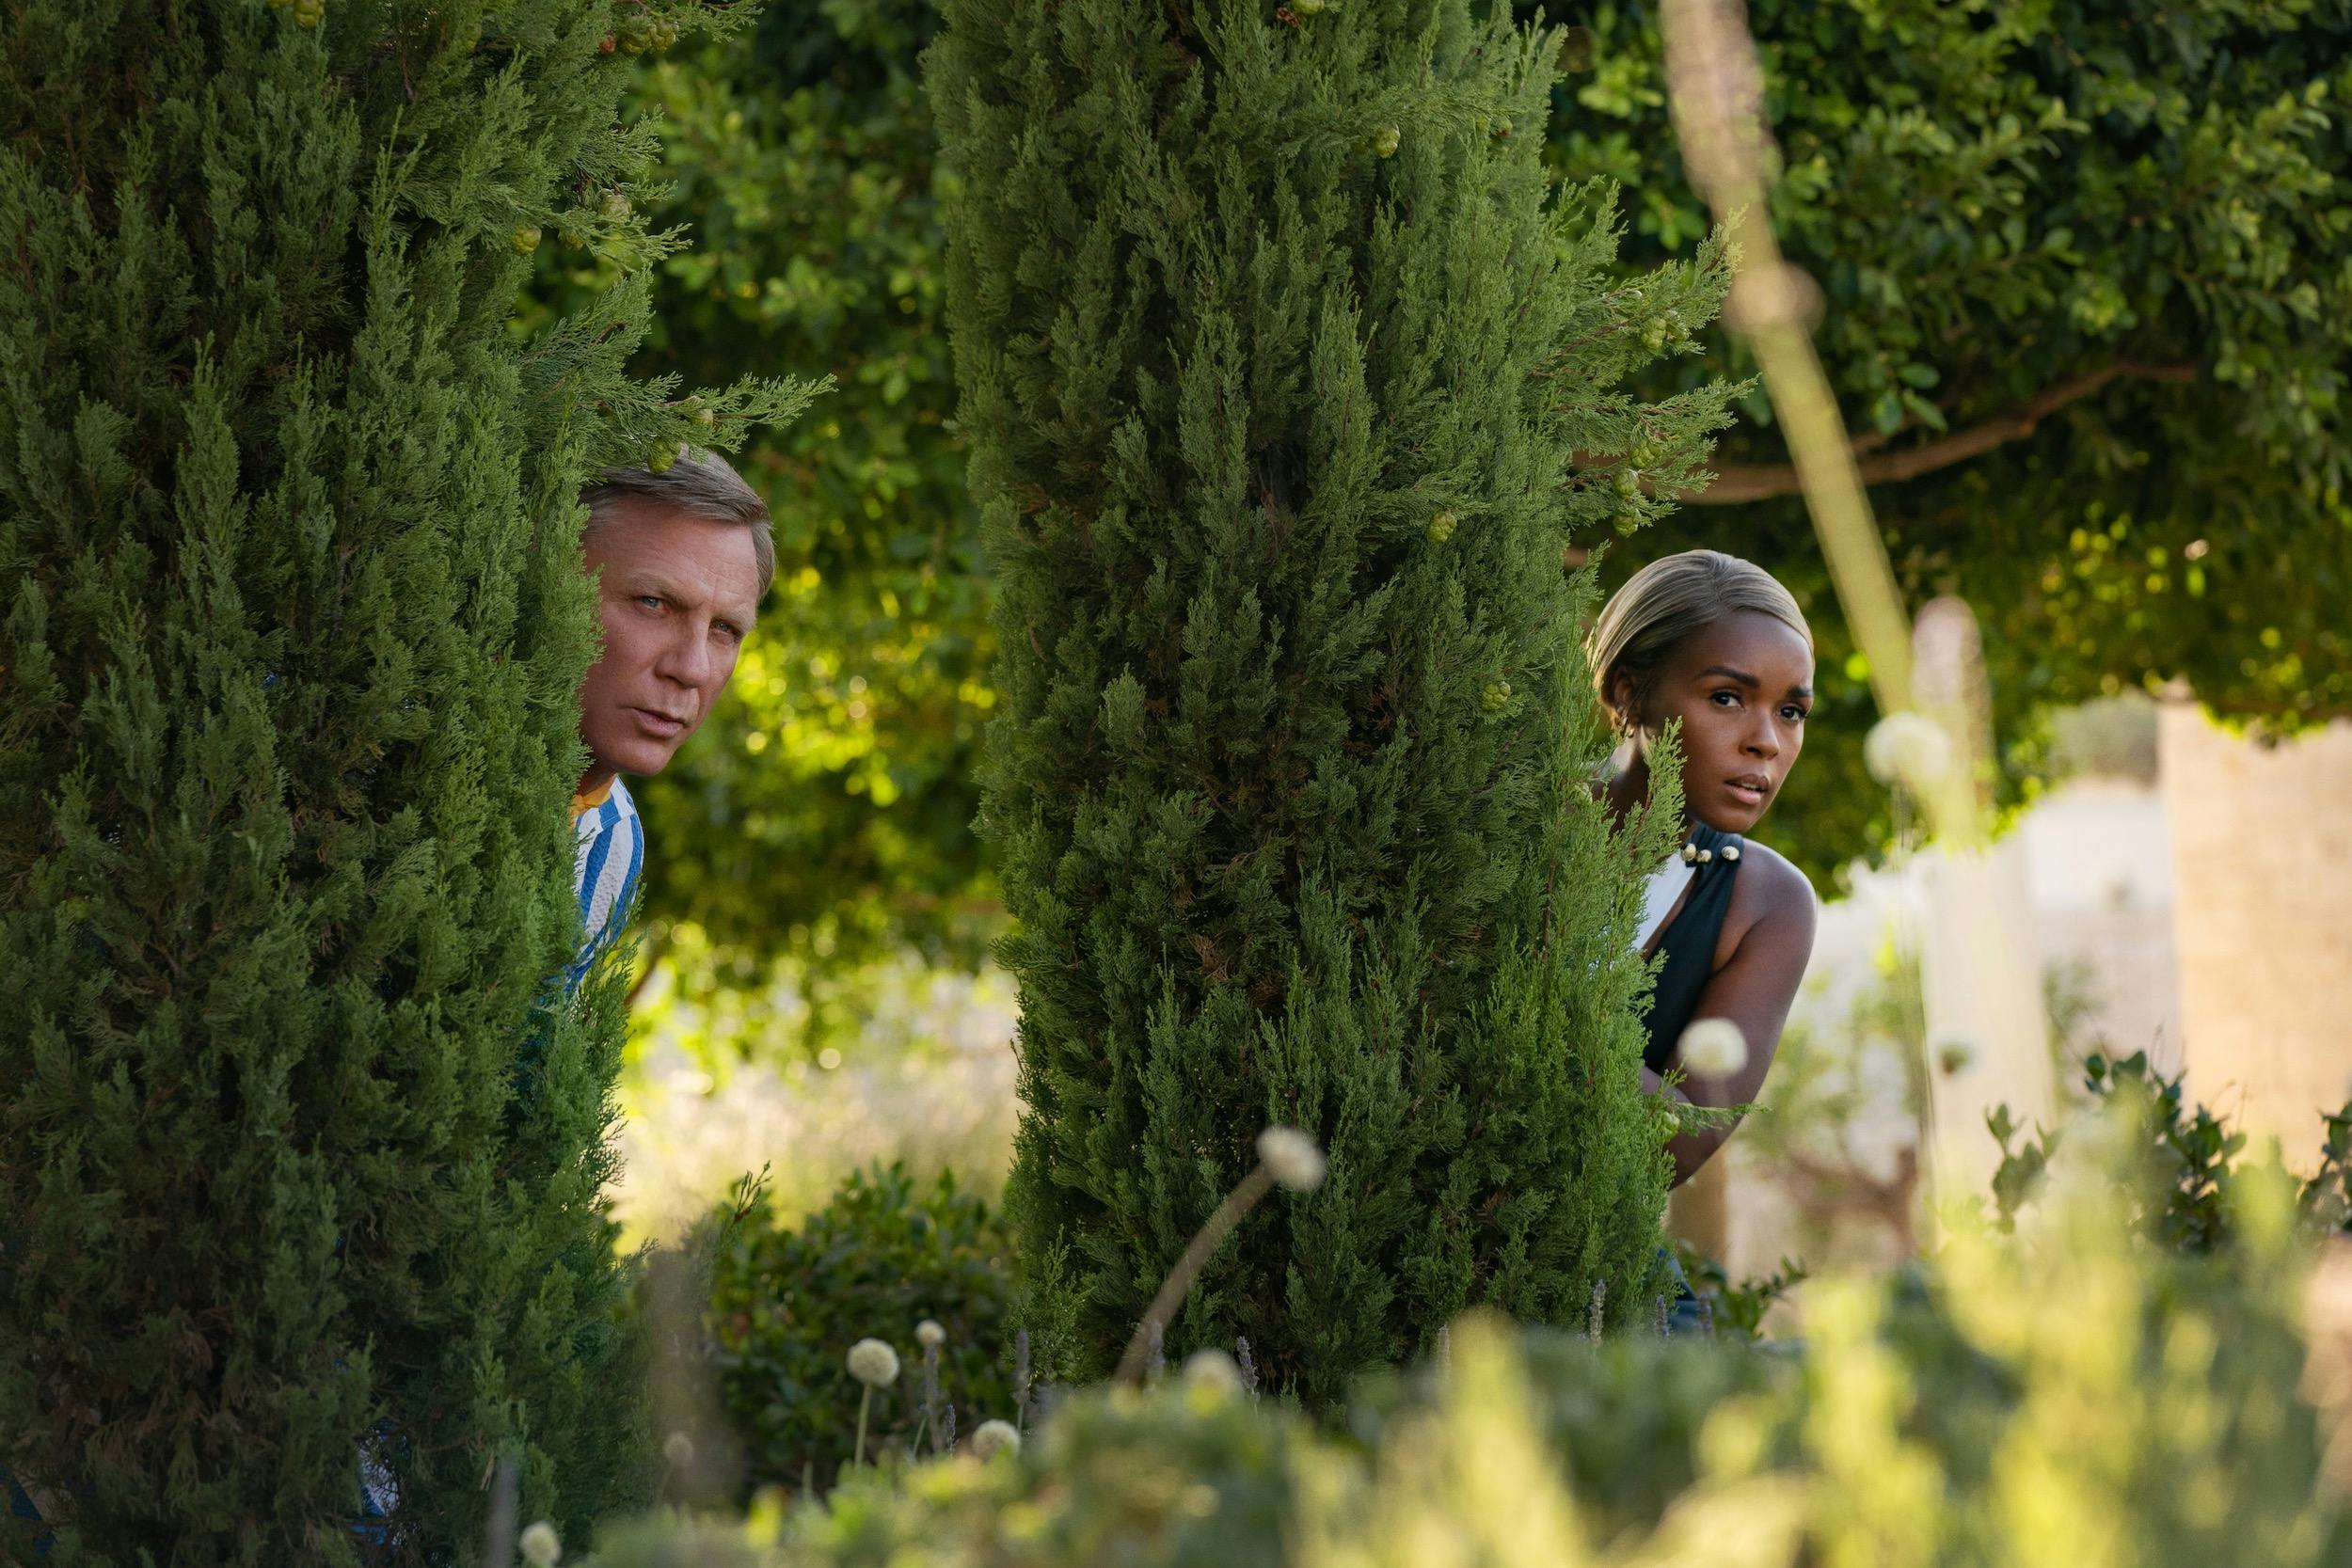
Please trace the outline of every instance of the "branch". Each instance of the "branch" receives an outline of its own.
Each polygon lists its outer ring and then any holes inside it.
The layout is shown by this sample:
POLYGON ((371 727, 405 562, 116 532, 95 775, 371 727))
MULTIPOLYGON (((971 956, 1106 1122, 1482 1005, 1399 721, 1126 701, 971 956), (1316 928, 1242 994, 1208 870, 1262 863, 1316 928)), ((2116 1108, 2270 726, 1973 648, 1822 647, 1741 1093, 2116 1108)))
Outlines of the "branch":
MULTIPOLYGON (((1972 459, 2003 445, 2030 436, 2041 420, 2122 377, 2182 384, 2197 380, 2198 367, 2122 361, 2058 382, 2012 411, 1924 443, 1894 451, 1880 451, 1889 437, 1873 432, 1855 438, 1851 444, 1859 477, 1865 485, 1899 483, 1972 459)), ((1797 494, 1801 487, 1794 465, 1725 465, 1704 489, 1682 493, 1677 499, 1685 504, 1729 505, 1797 494)))

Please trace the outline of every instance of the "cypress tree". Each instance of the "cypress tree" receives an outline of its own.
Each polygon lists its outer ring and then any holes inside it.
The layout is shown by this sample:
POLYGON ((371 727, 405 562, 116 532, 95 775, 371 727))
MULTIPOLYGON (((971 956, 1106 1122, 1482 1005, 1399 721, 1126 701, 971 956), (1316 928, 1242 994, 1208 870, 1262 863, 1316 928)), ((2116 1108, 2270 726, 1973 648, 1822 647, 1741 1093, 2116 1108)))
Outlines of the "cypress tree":
POLYGON ((1002 715, 993 729, 983 817, 1019 927, 1001 953, 1019 979, 1022 1119, 1009 1199, 1032 1273, 1025 1311, 1068 1376, 1105 1371, 1187 1238, 1253 1163, 1252 1139, 1269 1122, 1308 1129, 1331 1155, 1318 1192, 1270 1198, 1217 1253, 1167 1338, 1170 1355, 1245 1336, 1272 1379, 1321 1402, 1358 1370, 1422 1348, 1452 1313, 1483 1302, 1533 1321, 1581 1323, 1601 1280, 1610 1323, 1648 1322, 1660 1283, 1661 1114, 1638 1089, 1640 963, 1627 951, 1636 865, 1663 851, 1672 802, 1627 844, 1584 784, 1607 747, 1578 649, 1590 568, 1564 569, 1564 546, 1648 518, 1644 473, 1670 494, 1724 420, 1724 388, 1642 406, 1613 388, 1713 313, 1723 277, 1711 253, 1612 286, 1616 225, 1605 188, 1553 189, 1539 154, 1559 37, 1475 14, 1464 1, 953 0, 928 69, 945 156, 961 190, 950 222, 950 310, 975 492, 999 578, 1002 715))
MULTIPOLYGON (((752 385, 696 405, 621 372, 644 325, 643 271, 674 243, 636 220, 656 144, 615 116, 632 58, 702 18, 700 6, 577 0, 13 0, 0 24, 0 1464, 40 1499, 59 1561, 195 1563, 443 1560, 475 1534, 491 1466, 516 1463, 524 1512, 578 1530, 631 1485, 633 1424, 612 1228, 600 1201, 621 1022, 612 973, 573 999, 550 985, 579 939, 565 806, 580 771, 576 688, 593 652, 593 596, 580 570, 578 486, 596 467, 674 451, 788 409, 798 389, 752 385), (614 285, 580 313, 527 339, 511 321, 532 251, 559 239, 610 258, 614 285), (397 1481, 401 1501, 380 1544, 355 1534, 362 1443, 397 1481)), ((31 1533, 0 1516, 0 1537, 22 1559, 31 1533)))

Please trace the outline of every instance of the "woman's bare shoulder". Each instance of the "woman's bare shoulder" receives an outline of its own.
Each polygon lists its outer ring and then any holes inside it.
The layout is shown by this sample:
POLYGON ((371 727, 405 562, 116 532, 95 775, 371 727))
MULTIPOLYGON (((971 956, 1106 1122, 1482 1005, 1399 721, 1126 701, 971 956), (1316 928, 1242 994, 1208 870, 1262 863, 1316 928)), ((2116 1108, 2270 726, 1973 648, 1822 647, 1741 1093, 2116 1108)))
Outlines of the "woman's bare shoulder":
POLYGON ((1791 861, 1768 846, 1753 840, 1741 840, 1741 889, 1759 898, 1765 908, 1777 909, 1800 903, 1809 908, 1819 903, 1810 879, 1791 861))
POLYGON ((1790 861, 1766 845, 1742 839, 1740 869, 1726 913, 1717 963, 1726 962, 1752 932, 1768 926, 1774 940, 1809 954, 1819 902, 1809 879, 1790 861))

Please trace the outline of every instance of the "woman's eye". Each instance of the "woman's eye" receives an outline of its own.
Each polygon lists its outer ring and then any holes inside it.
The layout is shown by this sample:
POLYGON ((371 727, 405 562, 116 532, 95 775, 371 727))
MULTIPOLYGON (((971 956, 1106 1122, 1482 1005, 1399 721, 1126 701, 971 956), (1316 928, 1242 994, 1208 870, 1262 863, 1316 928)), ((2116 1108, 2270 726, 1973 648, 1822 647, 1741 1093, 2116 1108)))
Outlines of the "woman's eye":
POLYGON ((1728 689, 1723 689, 1713 693, 1712 697, 1720 703, 1726 698, 1735 704, 1739 699, 1739 693, 1728 689))
POLYGON ((1808 710, 1799 706, 1791 705, 1783 709, 1784 716, 1792 723, 1803 723, 1808 716, 1808 710))

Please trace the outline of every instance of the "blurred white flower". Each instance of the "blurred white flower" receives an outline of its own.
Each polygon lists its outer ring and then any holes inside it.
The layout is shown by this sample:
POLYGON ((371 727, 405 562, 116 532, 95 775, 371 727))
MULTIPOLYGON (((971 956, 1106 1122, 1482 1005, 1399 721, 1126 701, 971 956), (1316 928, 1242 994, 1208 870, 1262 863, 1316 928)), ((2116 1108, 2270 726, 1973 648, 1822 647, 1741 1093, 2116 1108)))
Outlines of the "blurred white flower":
POLYGON ((1217 1348, 1204 1348, 1188 1356, 1182 1367, 1182 1376, 1187 1388, 1202 1390, 1220 1396, 1241 1394, 1247 1387, 1239 1366, 1232 1355, 1217 1348))
POLYGON ((860 1340, 850 1350, 847 1359, 848 1369, 855 1379, 870 1387, 884 1386, 895 1381, 899 1371, 899 1360, 894 1348, 879 1338, 866 1338, 860 1340))
POLYGON ((970 1439, 971 1451, 976 1458, 985 1461, 1001 1449, 1017 1453, 1022 1446, 1022 1436, 1012 1424, 1001 1419, 991 1419, 981 1423, 970 1439))
POLYGON ((1941 780, 1952 766, 1951 745, 1941 725, 1923 715, 1906 710, 1889 714, 1872 727, 1865 740, 1864 756, 1867 769, 1882 784, 1901 784, 1920 791, 1941 780))
POLYGON ((1258 1155, 1278 1184, 1295 1192, 1310 1192, 1321 1184, 1327 1170, 1325 1155, 1309 1135, 1297 1129, 1272 1125, 1260 1133, 1257 1142, 1258 1155))
POLYGON ((692 1464, 695 1454, 695 1448, 690 1436, 684 1431, 673 1430, 664 1439, 662 1449, 665 1460, 674 1468, 682 1469, 692 1464))
POLYGON ((1741 1030, 1735 1022, 1721 1017, 1695 1020, 1681 1035, 1677 1048, 1681 1063, 1691 1074, 1711 1078, 1726 1077, 1740 1070, 1748 1061, 1748 1046, 1741 1030))
POLYGON ((552 1568, 561 1559, 561 1544, 556 1530, 550 1523, 543 1520, 526 1527, 520 1533, 517 1543, 522 1557, 535 1568, 552 1568))
POLYGON ((926 1319, 917 1323, 914 1336, 918 1343, 926 1349, 935 1348, 945 1343, 946 1333, 942 1325, 933 1320, 926 1319))

